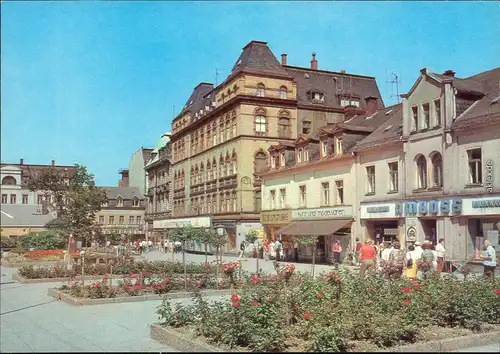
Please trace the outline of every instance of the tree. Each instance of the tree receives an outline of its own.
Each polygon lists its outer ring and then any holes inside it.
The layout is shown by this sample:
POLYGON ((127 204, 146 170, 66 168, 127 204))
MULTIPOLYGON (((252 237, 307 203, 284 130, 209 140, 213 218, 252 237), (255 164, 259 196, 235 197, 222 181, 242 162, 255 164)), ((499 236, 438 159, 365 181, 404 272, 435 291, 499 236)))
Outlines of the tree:
POLYGON ((21 238, 21 246, 25 249, 29 249, 31 248, 43 250, 64 249, 67 245, 66 246, 67 241, 63 234, 62 234, 56 230, 50 230, 37 233, 32 232, 26 235, 21 238))
POLYGON ((215 231, 211 229, 199 229, 197 233, 196 234, 197 241, 203 244, 204 244, 205 252, 205 263, 208 263, 208 251, 207 249, 209 244, 211 245, 213 240, 215 237, 215 231))
POLYGON ((227 236, 225 232, 224 232, 220 234, 219 234, 216 230, 212 231, 211 245, 215 248, 216 248, 216 260, 222 262, 222 247, 226 245, 228 240, 227 241, 227 236))
POLYGON ((253 245, 257 253, 256 262, 256 273, 259 274, 259 246, 258 242, 256 246, 255 242, 259 239, 259 233, 257 230, 251 229, 245 236, 245 241, 253 245))
POLYGON ((182 242, 182 259, 184 270, 185 289, 187 287, 187 272, 185 258, 185 247, 187 242, 196 240, 198 237, 198 230, 189 226, 185 226, 185 227, 173 229, 169 234, 172 241, 177 242, 182 242))
POLYGON ((75 172, 69 177, 65 171, 61 171, 53 167, 36 171, 32 171, 28 184, 30 191, 41 191, 44 195, 44 201, 49 209, 56 213, 57 219, 45 226, 62 232, 65 234, 73 234, 75 238, 84 241, 89 241, 92 237, 92 232, 95 228, 95 214, 101 209, 101 205, 107 200, 104 190, 96 186, 94 180, 94 176, 88 173, 85 166, 75 165, 75 172))

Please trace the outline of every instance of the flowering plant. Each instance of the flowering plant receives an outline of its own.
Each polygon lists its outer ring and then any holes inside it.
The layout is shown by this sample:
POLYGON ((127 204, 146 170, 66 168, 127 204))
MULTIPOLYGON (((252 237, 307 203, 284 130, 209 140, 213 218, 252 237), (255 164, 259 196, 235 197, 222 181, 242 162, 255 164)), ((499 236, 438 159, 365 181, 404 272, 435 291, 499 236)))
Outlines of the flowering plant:
POLYGON ((276 262, 275 261, 274 267, 275 265, 275 269, 279 276, 281 276, 287 283, 293 274, 295 270, 295 266, 292 264, 288 264, 284 265, 284 266, 276 262))
POLYGON ((223 264, 223 270, 226 275, 231 276, 235 273, 233 272, 240 267, 240 263, 238 262, 227 262, 223 264))
POLYGON ((331 285, 335 285, 340 284, 342 280, 342 276, 338 273, 334 271, 327 273, 324 278, 327 283, 331 285))
POLYGON ((418 269, 422 270, 423 271, 429 271, 431 270, 433 266, 433 262, 431 261, 421 261, 417 263, 418 265, 418 269))

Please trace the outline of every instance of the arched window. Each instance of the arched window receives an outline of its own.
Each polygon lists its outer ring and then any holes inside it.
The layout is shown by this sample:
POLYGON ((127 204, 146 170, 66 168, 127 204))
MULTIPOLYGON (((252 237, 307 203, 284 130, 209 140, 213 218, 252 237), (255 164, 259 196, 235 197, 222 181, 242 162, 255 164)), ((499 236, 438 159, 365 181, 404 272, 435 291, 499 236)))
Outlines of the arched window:
POLYGON ((283 99, 287 99, 287 88, 285 86, 281 86, 283 87, 280 87, 280 98, 283 99))
POLYGON ((437 152, 432 155, 431 159, 432 167, 432 178, 433 186, 436 187, 442 187, 443 185, 443 174, 442 176, 443 163, 441 153, 437 152))
POLYGON ((226 176, 230 176, 232 173, 232 165, 231 160, 229 156, 230 155, 226 155, 225 164, 226 176))
POLYGON ((291 135, 290 123, 290 119, 286 117, 280 117, 278 123, 278 137, 283 138, 289 138, 291 135))
POLYGON ((232 208, 235 213, 237 210, 237 194, 234 190, 232 193, 232 208))
POLYGON ((12 176, 7 176, 2 179, 2 185, 16 185, 16 179, 12 176))
POLYGON ((427 187, 427 163, 425 158, 423 155, 419 155, 416 159, 417 175, 417 188, 420 189, 426 189, 427 187))
POLYGON ((219 198, 219 209, 221 213, 224 213, 225 211, 225 200, 224 193, 220 193, 219 198))
POLYGON ((221 154, 219 162, 219 178, 221 178, 225 176, 225 172, 224 159, 221 154))
POLYGON ((263 150, 259 150, 254 156, 254 169, 256 174, 262 173, 268 169, 268 159, 267 155, 263 150))
POLYGON ((216 159, 214 156, 212 163, 212 179, 216 179, 217 177, 217 164, 216 159))
POLYGON ((202 163, 200 164, 199 179, 199 183, 203 183, 205 179, 205 173, 204 164, 202 163))
POLYGON ((256 88, 256 95, 259 97, 264 97, 265 95, 265 88, 264 84, 260 83, 259 83, 256 88))
POLYGON ((235 176, 237 173, 237 162, 236 153, 237 152, 233 151, 232 156, 232 172, 235 176))

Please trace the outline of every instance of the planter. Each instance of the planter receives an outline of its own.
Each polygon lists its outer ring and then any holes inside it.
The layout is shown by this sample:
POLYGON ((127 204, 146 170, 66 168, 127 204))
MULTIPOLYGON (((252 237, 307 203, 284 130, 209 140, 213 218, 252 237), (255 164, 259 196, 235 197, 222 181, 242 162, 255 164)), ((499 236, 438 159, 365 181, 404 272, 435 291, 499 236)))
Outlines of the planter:
MULTIPOLYGON (((192 292, 174 292, 158 295, 159 294, 150 293, 138 296, 125 296, 113 298, 101 298, 97 299, 81 298, 74 297, 60 290, 51 287, 48 291, 48 295, 74 306, 79 306, 96 305, 118 303, 152 301, 161 301, 165 297, 169 299, 187 299, 192 297, 192 292)), ((221 296, 230 295, 230 290, 226 289, 227 290, 205 290, 201 292, 205 296, 221 296)))
MULTIPOLYGON (((77 275, 73 278, 69 277, 45 278, 34 278, 32 279, 21 276, 19 273, 12 273, 12 280, 16 281, 23 284, 43 283, 62 282, 81 281, 82 278, 81 275, 77 275)), ((104 274, 102 275, 85 275, 84 278, 85 281, 90 280, 100 280, 106 276, 114 282, 121 279, 127 275, 125 274, 104 274)), ((166 276, 163 274, 153 274, 148 277, 155 278, 162 278, 166 276)), ((180 278, 184 274, 179 273, 172 273, 180 278)), ((204 275, 195 273, 188 275, 195 276, 200 276, 204 275)))
POLYGON ((190 338, 173 329, 168 329, 158 324, 150 324, 150 335, 151 339, 155 340, 170 347, 178 350, 182 352, 224 352, 222 350, 198 340, 190 338))
POLYGON ((1 265, 8 268, 19 268, 31 266, 48 266, 56 264, 64 264, 64 260, 56 261, 36 261, 17 263, 11 263, 6 260, 2 259, 1 261, 1 265))

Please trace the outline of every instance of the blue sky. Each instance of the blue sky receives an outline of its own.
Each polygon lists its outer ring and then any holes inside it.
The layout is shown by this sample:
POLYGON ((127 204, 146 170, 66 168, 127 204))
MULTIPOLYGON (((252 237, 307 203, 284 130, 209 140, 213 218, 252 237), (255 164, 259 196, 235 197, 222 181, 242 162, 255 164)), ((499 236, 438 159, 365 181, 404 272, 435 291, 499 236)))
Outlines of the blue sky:
POLYGON ((127 168, 132 153, 142 146, 153 147, 163 132, 169 131, 174 105, 176 114, 185 103, 194 87, 201 81, 215 82, 215 69, 220 73, 219 82, 226 76, 245 45, 251 40, 267 41, 276 56, 287 52, 289 65, 308 66, 312 51, 316 52, 320 69, 337 71, 344 69, 353 73, 375 76, 387 106, 396 102, 388 82, 392 71, 400 76, 400 92, 408 91, 423 66, 440 73, 452 68, 461 78, 499 66, 500 8, 497 2, 411 2, 296 2, 95 2, 2 2, 1 7, 1 125, 1 157, 4 162, 47 163, 54 159, 59 164, 81 163, 88 166, 100 185, 116 185, 119 168, 127 168))

